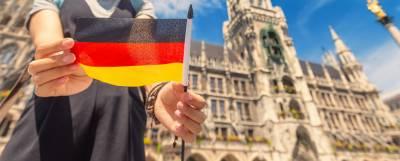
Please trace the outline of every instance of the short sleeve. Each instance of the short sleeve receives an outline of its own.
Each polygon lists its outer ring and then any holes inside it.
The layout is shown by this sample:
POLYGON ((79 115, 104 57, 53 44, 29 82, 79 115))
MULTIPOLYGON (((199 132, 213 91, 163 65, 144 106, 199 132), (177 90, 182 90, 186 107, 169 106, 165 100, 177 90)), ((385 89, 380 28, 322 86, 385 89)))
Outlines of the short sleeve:
POLYGON ((28 14, 26 20, 25 25, 28 29, 29 27, 30 20, 32 16, 33 15, 39 11, 44 10, 52 10, 57 12, 57 13, 59 12, 59 8, 61 4, 59 3, 62 1, 56 0, 34 0, 32 7, 32 8, 28 14))
POLYGON ((156 17, 154 10, 154 7, 152 3, 152 2, 149 1, 151 0, 132 0, 134 6, 137 11, 138 11, 136 17, 143 15, 145 15, 149 16, 153 18, 157 18, 156 17))

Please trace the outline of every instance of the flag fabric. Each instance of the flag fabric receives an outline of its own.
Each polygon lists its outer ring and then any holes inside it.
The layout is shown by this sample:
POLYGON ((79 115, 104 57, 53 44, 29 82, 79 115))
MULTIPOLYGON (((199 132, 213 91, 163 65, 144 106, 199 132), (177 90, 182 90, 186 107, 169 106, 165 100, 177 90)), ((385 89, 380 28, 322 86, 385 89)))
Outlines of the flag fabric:
POLYGON ((182 69, 184 61, 185 36, 187 24, 187 19, 142 19, 120 18, 80 18, 76 20, 77 27, 74 37, 76 41, 72 51, 76 56, 77 61, 84 70, 88 76, 98 80, 112 85, 121 86, 142 86, 158 82, 171 81, 182 81, 183 73, 182 69))

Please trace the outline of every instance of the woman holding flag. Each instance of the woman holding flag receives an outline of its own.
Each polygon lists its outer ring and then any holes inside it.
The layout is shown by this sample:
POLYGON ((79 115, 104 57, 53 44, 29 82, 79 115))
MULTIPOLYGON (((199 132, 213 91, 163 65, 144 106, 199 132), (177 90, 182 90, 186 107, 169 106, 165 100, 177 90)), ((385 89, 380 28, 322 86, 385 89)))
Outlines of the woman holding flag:
MULTIPOLYGON (((35 60, 30 63, 28 71, 31 75, 35 86, 35 94, 22 116, 9 143, 6 147, 0 159, 2 161, 140 161, 145 161, 143 138, 146 123, 146 118, 141 89, 136 87, 117 87, 90 78, 76 62, 77 58, 71 51, 77 42, 69 37, 76 37, 76 18, 82 17, 89 18, 154 18, 154 13, 152 5, 149 1, 145 0, 35 0, 27 22, 33 42, 36 47, 35 60)), ((206 104, 202 97, 191 92, 184 92, 184 86, 179 83, 169 83, 153 84, 146 87, 150 97, 147 105, 149 114, 173 133, 187 141, 192 142, 201 130, 201 125, 207 118, 201 110, 206 104)))

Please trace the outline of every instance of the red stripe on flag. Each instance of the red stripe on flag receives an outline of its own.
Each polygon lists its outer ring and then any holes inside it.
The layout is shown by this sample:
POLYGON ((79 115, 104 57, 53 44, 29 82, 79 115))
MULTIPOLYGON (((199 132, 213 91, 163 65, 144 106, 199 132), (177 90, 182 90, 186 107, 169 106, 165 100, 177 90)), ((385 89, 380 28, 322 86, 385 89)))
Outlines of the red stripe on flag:
POLYGON ((93 42, 76 42, 74 48, 73 46, 72 52, 77 56, 77 62, 88 66, 107 67, 133 66, 146 65, 153 65, 175 63, 183 63, 184 49, 184 42, 162 43, 125 43, 93 42))

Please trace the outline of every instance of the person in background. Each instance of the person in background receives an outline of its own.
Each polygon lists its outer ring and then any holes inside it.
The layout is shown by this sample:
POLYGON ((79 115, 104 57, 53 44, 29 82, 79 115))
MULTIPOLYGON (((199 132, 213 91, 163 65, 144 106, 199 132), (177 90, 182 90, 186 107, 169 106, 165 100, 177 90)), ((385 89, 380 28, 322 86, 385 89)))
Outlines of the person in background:
MULTIPOLYGON (((145 161, 143 137, 146 126, 146 111, 144 104, 143 92, 142 88, 115 87, 89 78, 78 65, 74 63, 76 59, 74 55, 70 50, 74 45, 75 24, 73 20, 80 17, 105 18, 155 18, 153 6, 148 0, 34 0, 32 9, 28 18, 27 25, 36 48, 35 59, 29 65, 28 71, 31 75, 35 88, 34 95, 22 115, 12 137, 3 152, 0 161, 145 161)), ((191 92, 185 93, 182 84, 169 82, 149 86, 145 88, 155 96, 153 100, 149 102, 147 111, 155 120, 163 125, 175 135, 189 142, 194 141, 195 137, 201 130, 201 126, 207 117, 201 110, 206 104, 204 99, 200 96, 191 92)))

